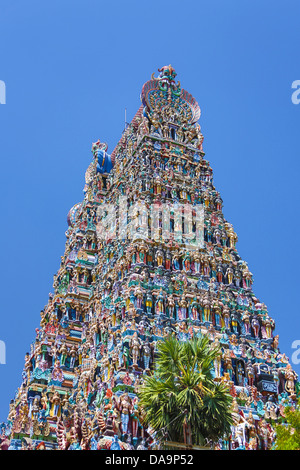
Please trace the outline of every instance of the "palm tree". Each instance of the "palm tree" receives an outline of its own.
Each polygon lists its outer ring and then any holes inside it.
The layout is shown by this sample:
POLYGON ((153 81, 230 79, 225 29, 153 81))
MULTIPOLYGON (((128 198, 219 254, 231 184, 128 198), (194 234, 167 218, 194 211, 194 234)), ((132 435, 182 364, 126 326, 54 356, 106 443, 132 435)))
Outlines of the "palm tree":
POLYGON ((169 440, 183 442, 190 444, 204 445, 206 439, 216 441, 223 436, 230 433, 230 427, 233 422, 231 405, 232 399, 227 386, 224 382, 214 380, 212 372, 213 363, 220 352, 218 347, 211 346, 208 338, 203 336, 182 343, 172 336, 157 343, 157 356, 154 374, 146 377, 144 382, 139 392, 139 402, 144 414, 144 422, 156 431, 159 438, 163 440, 167 431, 169 440))
POLYGON ((300 399, 298 399, 296 407, 292 406, 287 406, 284 410, 284 419, 282 419, 282 422, 278 423, 275 427, 276 438, 274 448, 276 450, 300 450, 300 399))

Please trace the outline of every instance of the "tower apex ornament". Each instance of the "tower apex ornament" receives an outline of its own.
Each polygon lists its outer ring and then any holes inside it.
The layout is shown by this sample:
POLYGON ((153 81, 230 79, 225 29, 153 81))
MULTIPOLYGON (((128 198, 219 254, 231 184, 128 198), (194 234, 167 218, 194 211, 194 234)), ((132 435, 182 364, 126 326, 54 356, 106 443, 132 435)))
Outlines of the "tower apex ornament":
POLYGON ((176 85, 175 80, 175 76, 176 78, 177 74, 174 68, 171 65, 167 66, 162 66, 164 67, 158 69, 158 72, 160 72, 158 79, 154 77, 154 72, 152 75, 152 79, 157 80, 158 80, 159 86, 162 91, 166 91, 170 88, 173 93, 178 96, 180 96, 181 91, 180 82, 176 85))
POLYGON ((143 127, 149 129, 150 135, 155 136, 163 141, 168 140, 190 147, 193 150, 197 149, 201 154, 204 154, 202 145, 203 139, 198 122, 201 112, 199 105, 193 96, 181 87, 180 82, 175 83, 176 71, 170 64, 159 69, 159 75, 156 79, 152 73, 152 78, 142 86, 141 97, 144 120, 143 127))
POLYGON ((200 107, 194 97, 185 90, 181 88, 180 82, 175 83, 175 78, 177 75, 174 68, 170 65, 158 69, 159 75, 156 79, 152 73, 151 80, 147 81, 142 88, 141 94, 141 98, 144 108, 144 114, 149 116, 150 115, 163 112, 168 109, 171 114, 175 112, 177 116, 181 115, 182 124, 186 124, 193 125, 199 120, 201 113, 200 107))
POLYGON ((173 80, 177 75, 174 68, 170 65, 168 66, 164 66, 158 70, 160 73, 160 78, 166 77, 170 80, 173 80))

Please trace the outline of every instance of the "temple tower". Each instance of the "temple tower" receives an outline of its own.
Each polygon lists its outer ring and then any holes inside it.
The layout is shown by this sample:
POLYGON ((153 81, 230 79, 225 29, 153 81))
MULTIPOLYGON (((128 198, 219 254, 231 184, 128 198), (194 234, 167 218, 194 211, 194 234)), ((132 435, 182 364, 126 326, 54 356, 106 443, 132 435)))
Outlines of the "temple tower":
MULTIPOLYGON (((276 421, 284 406, 296 400, 297 378, 286 356, 278 349, 278 335, 274 334, 275 324, 265 305, 253 293, 253 278, 246 261, 242 260, 237 251, 237 236, 231 223, 224 219, 222 197, 214 186, 212 169, 203 150, 203 137, 199 123, 200 108, 193 96, 182 88, 172 66, 160 68, 158 77, 153 77, 142 86, 140 107, 111 154, 107 153, 107 145, 99 140, 92 145, 92 160, 85 174, 84 199, 69 211, 66 235, 66 248, 53 284, 54 291, 41 313, 40 328, 26 356, 21 385, 11 405, 7 423, 1 427, 10 440, 10 447, 19 449, 31 442, 32 447, 97 449, 110 448, 144 448, 156 444, 150 430, 145 429, 136 394, 145 374, 150 374, 154 364, 157 342, 172 333, 182 342, 194 336, 206 335, 221 346, 221 356, 213 371, 215 380, 228 382, 233 396, 236 409, 244 419, 253 421, 254 433, 243 437, 245 448, 264 448, 272 443, 272 419, 276 421)), ((241 444, 238 428, 233 427, 230 449, 241 444)))

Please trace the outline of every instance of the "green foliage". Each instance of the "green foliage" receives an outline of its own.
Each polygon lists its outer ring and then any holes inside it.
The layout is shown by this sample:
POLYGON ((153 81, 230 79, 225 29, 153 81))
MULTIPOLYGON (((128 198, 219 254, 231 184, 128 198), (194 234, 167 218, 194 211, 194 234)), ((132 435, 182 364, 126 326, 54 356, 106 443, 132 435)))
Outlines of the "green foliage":
POLYGON ((212 347, 207 337, 196 338, 186 342, 179 342, 175 337, 170 337, 164 341, 159 342, 157 346, 158 351, 154 375, 147 377, 139 393, 139 402, 145 413, 145 422, 158 432, 158 437, 163 438, 166 430, 170 440, 183 442, 183 430, 184 424, 190 425, 193 444, 203 445, 206 439, 216 440, 225 434, 230 433, 230 426, 232 422, 232 413, 231 409, 232 399, 227 386, 222 382, 214 382, 212 374, 212 364, 220 350, 216 347, 212 347))
POLYGON ((285 408, 285 423, 279 424, 275 427, 276 437, 275 446, 275 450, 300 450, 300 405, 299 400, 296 408, 290 407, 285 408))

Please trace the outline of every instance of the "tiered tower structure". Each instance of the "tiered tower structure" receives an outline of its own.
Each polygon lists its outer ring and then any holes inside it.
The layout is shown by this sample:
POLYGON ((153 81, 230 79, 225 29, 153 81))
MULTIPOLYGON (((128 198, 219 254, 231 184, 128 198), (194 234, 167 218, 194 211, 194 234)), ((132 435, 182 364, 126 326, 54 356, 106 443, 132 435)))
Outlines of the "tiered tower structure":
POLYGON ((143 425, 143 410, 139 409, 137 393, 145 375, 150 374, 154 364, 157 342, 172 333, 180 342, 199 335, 208 335, 212 344, 219 343, 221 353, 213 371, 215 380, 227 382, 234 398, 234 408, 240 415, 240 421, 234 424, 229 442, 217 445, 231 448, 267 449, 273 444, 272 423, 282 416, 284 407, 296 401, 297 377, 285 355, 278 349, 278 335, 274 335, 275 324, 266 307, 255 295, 252 288, 253 279, 247 264, 239 255, 236 247, 237 237, 233 227, 224 217, 222 197, 213 185, 213 172, 203 150, 203 138, 199 124, 200 109, 196 100, 176 82, 176 72, 170 65, 159 69, 159 75, 145 83, 141 92, 141 106, 111 154, 107 154, 107 145, 99 141, 92 145, 93 158, 85 176, 84 200, 69 210, 65 252, 53 284, 54 290, 41 314, 40 327, 25 359, 22 383, 11 403, 7 424, 2 424, 2 447, 13 449, 31 448, 62 449, 109 449, 152 448, 159 445, 151 431, 143 425))

